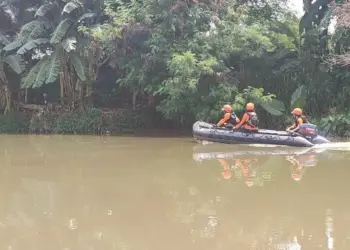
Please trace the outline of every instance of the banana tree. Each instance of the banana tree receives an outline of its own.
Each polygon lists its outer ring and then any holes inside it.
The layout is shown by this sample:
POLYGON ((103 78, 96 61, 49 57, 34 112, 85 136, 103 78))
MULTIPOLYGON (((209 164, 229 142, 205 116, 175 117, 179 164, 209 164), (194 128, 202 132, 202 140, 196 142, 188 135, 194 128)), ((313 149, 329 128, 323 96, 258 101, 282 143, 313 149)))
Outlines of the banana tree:
POLYGON ((10 83, 6 74, 9 73, 9 70, 21 75, 25 68, 25 63, 22 57, 18 55, 10 55, 5 52, 2 48, 11 42, 9 40, 4 34, 0 34, 0 103, 4 110, 4 114, 11 110, 12 106, 12 93, 10 83))
POLYGON ((96 14, 85 8, 82 2, 76 0, 72 1, 57 1, 47 2, 38 8, 35 15, 36 19, 24 25, 18 35, 17 39, 12 43, 5 46, 4 50, 11 52, 15 52, 17 55, 37 57, 39 60, 30 70, 28 74, 23 79, 23 88, 37 88, 45 84, 53 83, 59 81, 61 89, 61 100, 66 97, 72 102, 82 100, 83 96, 83 91, 82 84, 86 79, 86 61, 83 54, 83 48, 90 42, 88 37, 78 30, 78 26, 90 26, 96 22, 96 14))

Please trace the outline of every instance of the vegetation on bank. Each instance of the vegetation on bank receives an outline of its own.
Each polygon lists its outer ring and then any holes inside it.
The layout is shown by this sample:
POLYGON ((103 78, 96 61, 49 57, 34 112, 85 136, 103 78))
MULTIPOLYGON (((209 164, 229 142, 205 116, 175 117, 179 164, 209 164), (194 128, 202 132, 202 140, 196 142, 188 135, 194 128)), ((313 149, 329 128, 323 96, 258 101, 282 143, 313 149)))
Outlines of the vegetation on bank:
POLYGON ((12 134, 25 133, 44 133, 67 134, 107 134, 130 133, 137 129, 148 129, 157 127, 149 117, 145 115, 125 110, 113 111, 105 111, 94 108, 89 108, 85 109, 81 109, 71 112, 63 114, 59 114, 47 111, 48 110, 42 110, 34 115, 29 115, 24 112, 11 112, 0 116, 0 133, 8 133, 12 134))
POLYGON ((238 114, 242 113, 245 102, 252 101, 257 104, 262 127, 283 128, 288 121, 290 110, 296 106, 301 107, 326 132, 346 137, 350 126, 349 104, 350 100, 350 75, 347 68, 350 63, 349 44, 349 4, 330 3, 326 0, 303 0, 305 13, 300 19, 286 7, 287 0, 238 1, 158 0, 10 0, 0 6, 0 107, 5 113, 0 118, 0 132, 17 132, 46 130, 57 133, 87 133, 107 131, 123 131, 137 127, 189 127, 197 119, 212 121, 217 120, 221 106, 229 102, 238 114), (44 108, 31 109, 18 113, 27 104, 43 104, 43 93, 50 105, 65 107, 63 112, 44 108), (116 112, 103 112, 103 108, 126 109, 127 115, 116 112), (332 33, 329 25, 335 17, 337 22, 332 33))

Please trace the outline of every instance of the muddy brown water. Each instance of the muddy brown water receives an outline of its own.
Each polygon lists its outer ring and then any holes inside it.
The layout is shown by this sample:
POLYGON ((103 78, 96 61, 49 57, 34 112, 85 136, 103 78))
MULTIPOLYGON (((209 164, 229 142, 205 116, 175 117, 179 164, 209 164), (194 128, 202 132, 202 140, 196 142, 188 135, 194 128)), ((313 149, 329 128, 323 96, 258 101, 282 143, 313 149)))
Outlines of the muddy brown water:
POLYGON ((150 250, 207 250, 225 249, 236 250, 255 249, 264 250, 275 249, 279 250, 350 249, 350 201, 349 197, 350 183, 350 146, 308 149, 276 147, 215 145, 200 145, 191 138, 162 138, 71 136, 5 136, 0 136, 0 249, 9 250, 150 250))

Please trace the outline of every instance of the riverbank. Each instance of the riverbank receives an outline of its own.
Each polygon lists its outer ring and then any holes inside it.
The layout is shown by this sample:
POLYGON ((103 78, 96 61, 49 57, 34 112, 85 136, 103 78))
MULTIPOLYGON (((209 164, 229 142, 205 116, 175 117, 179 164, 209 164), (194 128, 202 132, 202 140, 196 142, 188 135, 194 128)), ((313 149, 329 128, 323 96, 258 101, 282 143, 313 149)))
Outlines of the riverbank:
MULTIPOLYGON (((51 109, 45 106, 37 105, 28 105, 36 109, 26 109, 20 108, 16 111, 8 113, 5 115, 0 115, 0 134, 25 134, 29 133, 50 134, 90 134, 99 135, 103 134, 111 135, 132 134, 138 136, 177 137, 188 136, 192 136, 191 125, 191 121, 186 121, 187 125, 183 126, 177 124, 172 120, 167 120, 154 110, 146 109, 140 110, 87 108, 81 109, 77 109, 70 111, 66 109, 51 109)), ((340 138, 347 141, 349 137, 350 125, 350 115, 339 114, 325 117, 321 119, 311 119, 311 122, 318 125, 321 134, 327 137, 340 138)), ((278 125, 271 129, 282 129, 292 122, 289 117, 285 122, 281 121, 278 125)))
POLYGON ((0 115, 0 134, 24 134, 28 133, 53 134, 126 134, 130 134, 141 137, 146 136, 174 137, 191 136, 191 130, 175 128, 166 124, 153 114, 145 111, 136 111, 121 109, 106 109, 90 108, 80 109, 69 112, 57 112, 42 108, 41 110, 33 112, 18 111, 8 113, 4 115, 0 115))

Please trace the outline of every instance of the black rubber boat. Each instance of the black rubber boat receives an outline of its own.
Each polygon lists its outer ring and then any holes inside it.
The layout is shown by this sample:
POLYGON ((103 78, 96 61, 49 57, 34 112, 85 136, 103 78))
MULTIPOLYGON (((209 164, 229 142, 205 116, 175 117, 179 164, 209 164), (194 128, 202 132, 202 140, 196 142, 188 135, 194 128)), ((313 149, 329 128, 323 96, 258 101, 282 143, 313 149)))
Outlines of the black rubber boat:
POLYGON ((235 130, 224 128, 218 128, 211 124, 202 121, 198 121, 193 124, 193 135, 196 140, 222 143, 231 144, 265 144, 282 145, 300 147, 311 147, 316 144, 320 144, 329 143, 330 141, 323 137, 317 134, 317 127, 312 124, 303 124, 300 130, 306 134, 299 134, 280 131, 260 129, 257 131, 235 130))

